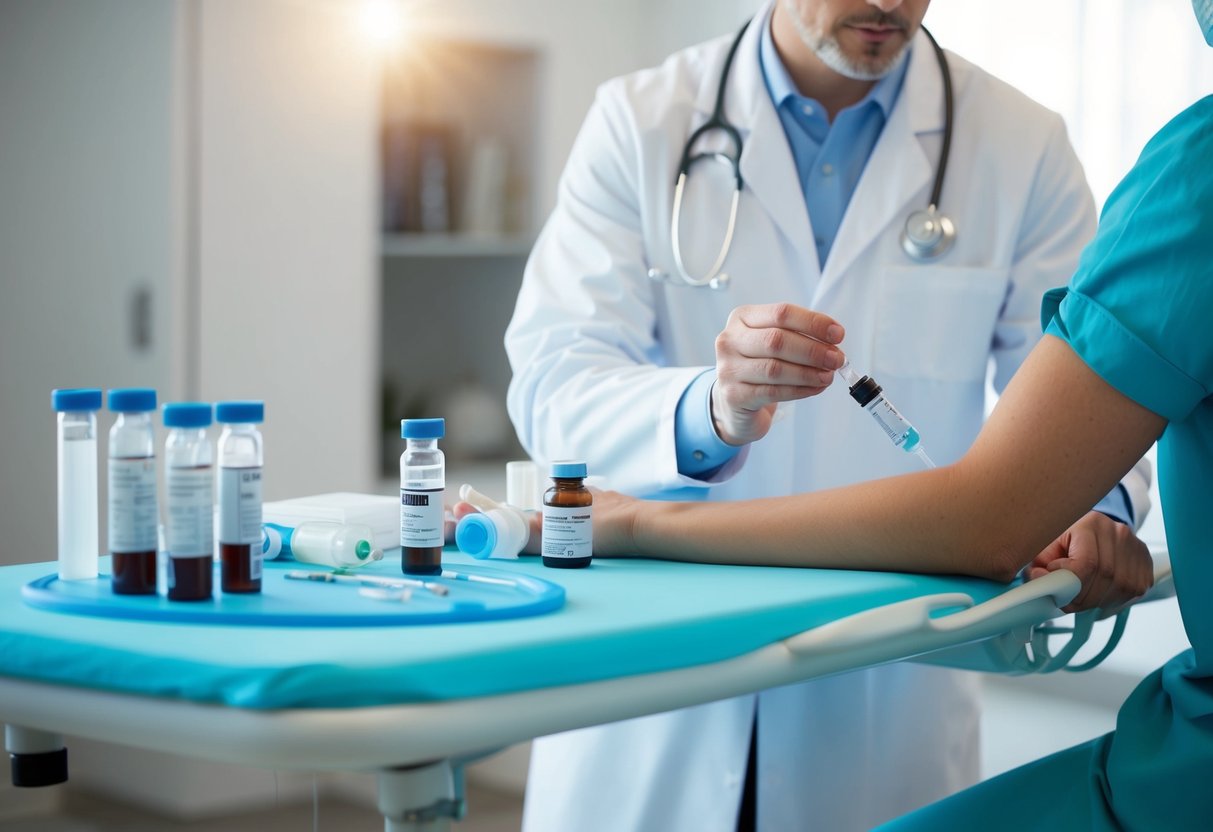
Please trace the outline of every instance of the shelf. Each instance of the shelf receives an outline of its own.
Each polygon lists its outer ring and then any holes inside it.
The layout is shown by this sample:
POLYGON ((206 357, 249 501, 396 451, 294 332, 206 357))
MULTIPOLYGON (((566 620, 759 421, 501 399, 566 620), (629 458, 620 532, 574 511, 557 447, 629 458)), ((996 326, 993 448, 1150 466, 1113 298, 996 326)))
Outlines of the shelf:
POLYGON ((534 243, 534 235, 529 233, 485 234, 455 233, 402 233, 383 235, 380 254, 385 257, 527 257, 534 243))

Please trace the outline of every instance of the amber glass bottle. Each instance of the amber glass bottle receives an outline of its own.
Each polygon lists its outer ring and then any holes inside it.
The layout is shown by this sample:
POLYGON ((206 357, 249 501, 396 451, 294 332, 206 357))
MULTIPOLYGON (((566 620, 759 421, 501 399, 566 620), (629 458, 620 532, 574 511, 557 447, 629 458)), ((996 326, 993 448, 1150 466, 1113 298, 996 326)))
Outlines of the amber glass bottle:
POLYGON ((544 566, 558 568, 578 568, 590 565, 592 558, 592 493, 585 487, 584 479, 587 475, 586 463, 579 461, 559 461, 552 464, 551 473, 554 485, 545 492, 543 500, 543 518, 541 552, 544 566))

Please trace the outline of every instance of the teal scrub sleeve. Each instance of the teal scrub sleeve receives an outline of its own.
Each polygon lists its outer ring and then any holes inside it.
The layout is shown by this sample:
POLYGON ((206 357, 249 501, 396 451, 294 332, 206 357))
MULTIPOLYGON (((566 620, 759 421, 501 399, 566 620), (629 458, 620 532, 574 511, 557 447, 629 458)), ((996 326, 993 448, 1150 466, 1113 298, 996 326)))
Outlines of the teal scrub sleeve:
POLYGON ((1084 251, 1070 286, 1047 293, 1042 306, 1042 324, 1047 333, 1064 339, 1095 372, 1121 392, 1172 422, 1184 419, 1213 390, 1213 209, 1213 179, 1208 170, 1213 161, 1213 99, 1211 95, 1184 111, 1147 144, 1136 166, 1109 197, 1095 238, 1084 251))

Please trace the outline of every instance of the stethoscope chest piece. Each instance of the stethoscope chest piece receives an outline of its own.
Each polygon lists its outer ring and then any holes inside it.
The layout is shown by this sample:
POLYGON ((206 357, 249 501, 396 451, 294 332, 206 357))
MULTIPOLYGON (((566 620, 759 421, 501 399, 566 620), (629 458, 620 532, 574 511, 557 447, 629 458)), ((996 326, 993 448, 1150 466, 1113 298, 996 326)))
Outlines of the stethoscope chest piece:
POLYGON ((917 261, 933 260, 941 256, 951 248, 955 240, 956 230, 950 218, 938 212, 933 204, 926 209, 913 212, 907 219, 900 238, 903 249, 908 256, 917 261))

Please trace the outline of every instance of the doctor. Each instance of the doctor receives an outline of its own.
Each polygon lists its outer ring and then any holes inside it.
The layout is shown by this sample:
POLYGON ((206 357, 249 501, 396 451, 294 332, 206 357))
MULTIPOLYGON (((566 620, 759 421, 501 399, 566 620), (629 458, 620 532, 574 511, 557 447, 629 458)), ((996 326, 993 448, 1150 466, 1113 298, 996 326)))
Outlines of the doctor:
MULTIPOLYGON (((1044 290, 1067 280, 1095 226, 1092 199, 1060 118, 953 53, 943 60, 919 25, 930 0, 780 0, 757 14, 745 31, 678 53, 659 66, 602 85, 569 158, 555 208, 531 255, 505 344, 514 371, 509 410, 524 446, 536 459, 583 458, 616 489, 638 495, 717 500, 793 494, 912 471, 918 462, 893 448, 832 378, 841 345, 856 368, 874 375, 917 427, 940 465, 960 458, 982 426, 987 365, 1000 391, 1040 336, 1038 312, 1044 290), (739 159, 711 158, 691 163, 674 225, 675 183, 689 138, 692 154, 717 151, 739 159), (691 138, 716 112, 715 128, 691 138)), ((864 829, 975 782, 978 772, 978 712, 974 679, 946 670, 902 664, 538 740, 534 747, 523 826, 531 832, 864 829)), ((1137 473, 1109 496, 1120 520, 1142 519, 1148 478, 1137 473)), ((1100 537, 1114 521, 1093 511, 1074 532, 1100 537)))

